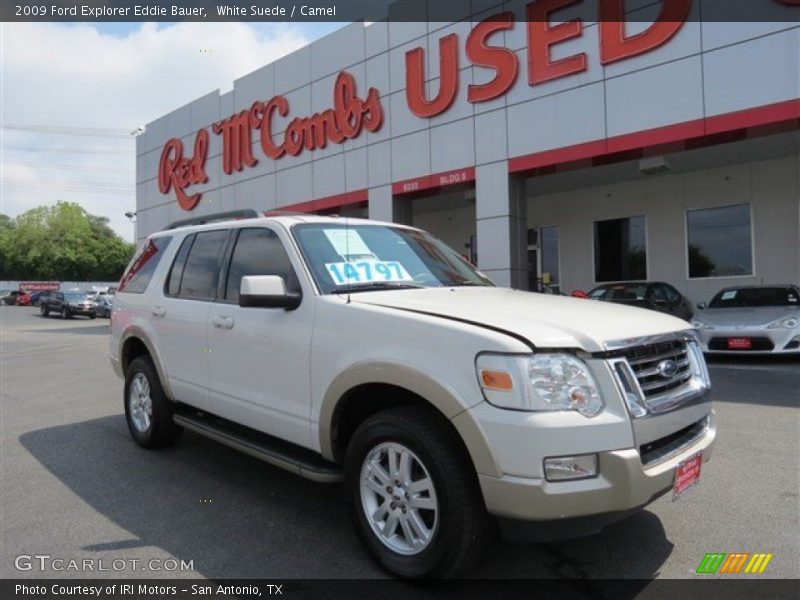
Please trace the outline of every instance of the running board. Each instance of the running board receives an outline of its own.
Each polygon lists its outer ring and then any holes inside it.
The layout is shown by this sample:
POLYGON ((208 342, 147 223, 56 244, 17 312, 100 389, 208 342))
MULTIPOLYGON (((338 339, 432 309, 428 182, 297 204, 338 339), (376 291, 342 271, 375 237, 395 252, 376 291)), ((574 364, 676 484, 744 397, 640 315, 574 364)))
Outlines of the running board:
POLYGON ((274 466, 281 468, 316 482, 331 483, 342 481, 343 475, 339 466, 326 460, 313 451, 247 428, 223 419, 202 413, 181 411, 173 416, 175 423, 194 432, 247 454, 274 466))

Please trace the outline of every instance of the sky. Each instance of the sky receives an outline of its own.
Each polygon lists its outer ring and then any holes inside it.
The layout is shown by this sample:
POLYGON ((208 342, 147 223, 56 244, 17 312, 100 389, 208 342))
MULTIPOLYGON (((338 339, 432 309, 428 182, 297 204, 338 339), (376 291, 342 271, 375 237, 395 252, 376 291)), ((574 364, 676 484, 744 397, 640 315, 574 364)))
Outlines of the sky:
POLYGON ((113 229, 127 240, 133 241, 134 227, 124 213, 135 210, 135 139, 131 134, 136 128, 215 89, 230 90, 234 80, 341 27, 343 23, 182 23, 171 24, 143 23, 62 24, 56 23, 0 23, 0 213, 15 216, 31 208, 63 200, 77 202, 92 214, 107 216, 113 229))

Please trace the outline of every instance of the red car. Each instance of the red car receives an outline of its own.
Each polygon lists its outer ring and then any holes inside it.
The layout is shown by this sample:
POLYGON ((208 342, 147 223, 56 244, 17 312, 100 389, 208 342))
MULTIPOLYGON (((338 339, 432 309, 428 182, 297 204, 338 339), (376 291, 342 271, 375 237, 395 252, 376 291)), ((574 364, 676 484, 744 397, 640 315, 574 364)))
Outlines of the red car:
POLYGON ((20 292, 18 296, 17 295, 16 305, 21 306, 30 306, 31 300, 31 295, 26 292, 20 292))

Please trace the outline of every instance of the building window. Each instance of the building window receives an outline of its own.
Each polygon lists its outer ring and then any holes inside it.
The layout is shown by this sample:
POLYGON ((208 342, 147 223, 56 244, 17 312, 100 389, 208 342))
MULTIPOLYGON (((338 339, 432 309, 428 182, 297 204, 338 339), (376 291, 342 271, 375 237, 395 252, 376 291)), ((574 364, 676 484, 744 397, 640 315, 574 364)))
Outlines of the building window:
POLYGON ((751 213, 749 204, 692 210, 687 211, 687 248, 690 278, 744 276, 753 274, 752 254, 751 213))
POLYGON ((646 259, 646 241, 645 216, 635 216, 627 218, 599 221, 594 223, 595 269, 595 282, 607 282, 645 280, 647 276, 646 259))

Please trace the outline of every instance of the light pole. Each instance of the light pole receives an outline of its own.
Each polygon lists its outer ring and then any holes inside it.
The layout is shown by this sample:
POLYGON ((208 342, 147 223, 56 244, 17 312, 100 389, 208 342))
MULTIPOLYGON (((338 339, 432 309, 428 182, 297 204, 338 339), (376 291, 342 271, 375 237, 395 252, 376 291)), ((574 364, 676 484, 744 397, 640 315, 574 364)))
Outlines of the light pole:
POLYGON ((133 224, 134 228, 134 244, 136 245, 138 241, 137 232, 137 211, 129 211, 124 214, 133 224))

